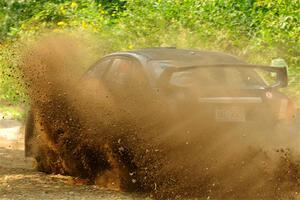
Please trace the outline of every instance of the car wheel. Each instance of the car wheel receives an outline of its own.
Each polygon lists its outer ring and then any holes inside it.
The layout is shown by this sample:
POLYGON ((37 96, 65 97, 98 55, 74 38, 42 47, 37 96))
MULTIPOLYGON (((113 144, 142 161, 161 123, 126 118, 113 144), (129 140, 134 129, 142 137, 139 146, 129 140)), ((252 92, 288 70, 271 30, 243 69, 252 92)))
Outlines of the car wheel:
POLYGON ((34 120, 33 115, 31 111, 29 111, 27 115, 26 123, 25 128, 24 147, 25 145, 25 157, 31 157, 33 156, 32 147, 32 142, 34 131, 34 120))

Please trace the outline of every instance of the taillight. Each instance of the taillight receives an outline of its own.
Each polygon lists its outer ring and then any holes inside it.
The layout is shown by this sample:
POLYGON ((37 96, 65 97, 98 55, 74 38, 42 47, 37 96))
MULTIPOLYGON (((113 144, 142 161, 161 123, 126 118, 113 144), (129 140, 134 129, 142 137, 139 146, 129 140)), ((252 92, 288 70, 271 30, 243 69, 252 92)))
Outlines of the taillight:
POLYGON ((279 119, 283 120, 287 120, 289 121, 295 119, 296 115, 296 110, 294 102, 290 99, 286 98, 288 99, 282 99, 280 105, 279 115, 279 119))
POLYGON ((293 101, 289 99, 288 100, 287 115, 287 119, 291 120, 294 119, 295 119, 296 115, 296 107, 293 101))

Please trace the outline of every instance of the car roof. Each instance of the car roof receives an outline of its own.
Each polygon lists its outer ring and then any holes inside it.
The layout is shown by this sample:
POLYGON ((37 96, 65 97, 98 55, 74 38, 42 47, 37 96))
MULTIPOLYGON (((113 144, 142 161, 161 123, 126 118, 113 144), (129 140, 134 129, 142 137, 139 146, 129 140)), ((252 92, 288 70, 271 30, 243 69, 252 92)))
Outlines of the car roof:
POLYGON ((203 51, 191 49, 187 49, 167 48, 160 47, 156 48, 150 48, 131 51, 128 52, 131 53, 139 55, 147 58, 147 60, 164 61, 170 61, 181 64, 182 66, 199 65, 207 65, 230 64, 245 64, 245 62, 231 55, 226 54, 224 53, 209 51, 203 51))

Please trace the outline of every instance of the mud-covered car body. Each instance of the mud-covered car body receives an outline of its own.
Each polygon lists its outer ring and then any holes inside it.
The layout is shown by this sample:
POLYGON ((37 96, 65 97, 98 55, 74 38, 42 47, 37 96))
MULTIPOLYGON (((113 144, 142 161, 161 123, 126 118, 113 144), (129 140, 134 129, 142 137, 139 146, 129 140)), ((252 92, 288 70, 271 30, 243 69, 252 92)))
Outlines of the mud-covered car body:
MULTIPOLYGON (((248 64, 231 55, 215 52, 169 48, 151 48, 139 50, 113 53, 103 57, 88 69, 84 77, 88 79, 91 78, 96 78, 109 89, 113 91, 113 87, 119 88, 125 94, 132 85, 144 85, 141 90, 136 90, 135 93, 141 93, 142 96, 149 89, 153 94, 157 94, 167 107, 161 108, 171 110, 174 115, 174 119, 182 123, 185 121, 194 121, 200 128, 209 129, 219 127, 232 126, 246 126, 272 129, 280 124, 286 124, 292 122, 295 116, 293 103, 286 95, 279 91, 279 88, 287 86, 287 68, 248 64), (275 81, 273 84, 268 84, 266 80, 259 74, 259 70, 264 72, 271 73, 275 81)), ((29 141, 33 131, 32 126, 33 121, 29 115, 25 136, 25 140, 29 141)), ((26 156, 30 156, 30 147, 29 143, 25 141, 26 156)))
POLYGON ((95 77, 99 79, 104 83, 111 82, 123 88, 124 92, 129 87, 128 82, 135 84, 139 84, 141 80, 134 80, 138 77, 143 79, 143 83, 149 86, 154 91, 158 91, 162 95, 172 108, 176 114, 184 118, 191 116, 204 120, 203 126, 209 124, 240 123, 261 123, 264 125, 272 126, 280 122, 285 122, 292 121, 294 117, 294 111, 293 102, 284 94, 277 89, 287 86, 287 68, 248 64, 240 60, 233 56, 221 53, 193 50, 188 50, 172 48, 152 48, 133 51, 113 53, 102 58, 88 70, 87 75, 95 77), (259 73, 259 71, 270 73, 275 79, 274 83, 270 84, 259 73))

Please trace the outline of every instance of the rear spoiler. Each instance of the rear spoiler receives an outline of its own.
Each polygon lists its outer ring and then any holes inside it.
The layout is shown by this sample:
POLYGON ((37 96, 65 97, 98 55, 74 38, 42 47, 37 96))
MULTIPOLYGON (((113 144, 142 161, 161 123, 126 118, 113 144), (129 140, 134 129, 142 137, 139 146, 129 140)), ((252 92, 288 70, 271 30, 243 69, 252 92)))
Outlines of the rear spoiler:
POLYGON ((245 64, 217 64, 215 65, 198 65, 181 67, 171 66, 166 67, 164 71, 161 76, 162 79, 172 73, 192 69, 207 67, 221 67, 221 68, 225 67, 248 68, 255 68, 264 70, 269 72, 273 72, 276 73, 276 79, 277 79, 276 83, 270 86, 270 88, 288 87, 288 78, 287 67, 281 67, 275 66, 277 67, 265 65, 245 64))

